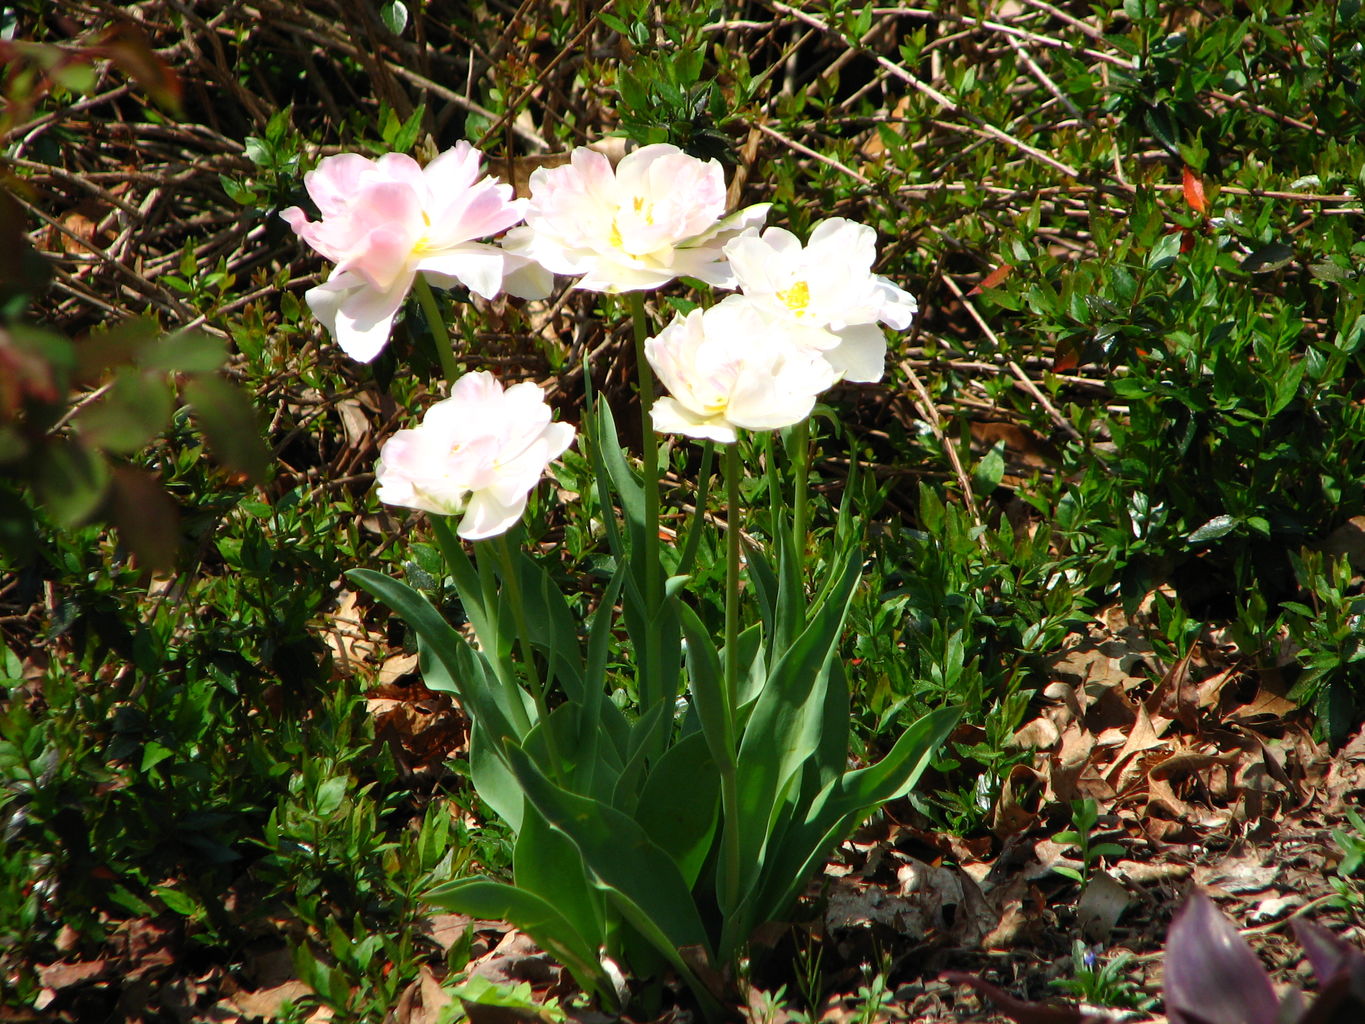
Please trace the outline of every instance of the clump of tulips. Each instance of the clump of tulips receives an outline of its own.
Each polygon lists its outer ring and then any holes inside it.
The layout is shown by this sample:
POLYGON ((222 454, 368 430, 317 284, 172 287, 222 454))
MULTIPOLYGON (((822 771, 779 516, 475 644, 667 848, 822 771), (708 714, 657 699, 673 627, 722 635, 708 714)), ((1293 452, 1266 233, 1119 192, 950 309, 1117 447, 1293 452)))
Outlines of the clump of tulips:
POLYGON ((729 972, 758 927, 783 917, 834 846, 877 807, 908 792, 957 719, 955 708, 932 713, 911 726, 879 763, 849 769, 849 693, 838 648, 860 569, 858 510, 841 514, 833 569, 816 584, 806 579, 809 418, 819 395, 839 380, 880 381, 887 347, 883 326, 904 330, 918 311, 912 295, 874 272, 874 230, 840 217, 817 224, 806 241, 765 223, 766 204, 726 213, 723 169, 667 145, 646 146, 613 165, 593 150, 577 150, 567 165, 534 172, 526 200, 480 172, 478 151, 462 143, 422 168, 405 156, 330 156, 304 179, 321 220, 291 208, 282 215, 335 269, 306 299, 344 351, 364 361, 377 356, 410 289, 421 303, 452 387, 416 424, 385 443, 376 472, 381 501, 425 511, 478 642, 470 643, 419 593, 397 580, 359 569, 350 576, 405 617, 417 635, 426 685, 455 694, 472 720, 470 767, 475 789, 515 832, 514 879, 456 878, 428 894, 431 903, 476 916, 506 919, 528 933, 610 1007, 629 998, 629 982, 673 973, 688 984, 709 1016, 718 1012, 729 972), (609 405, 591 402, 579 431, 555 421, 539 387, 526 382, 505 388, 486 371, 460 375, 430 288, 461 284, 477 295, 546 296, 558 274, 576 288, 623 294, 634 322, 639 392, 645 427, 638 465, 626 459, 609 405), (547 570, 512 541, 532 489, 575 438, 592 466, 601 503, 618 511, 601 522, 616 568, 586 626, 575 616, 547 570), (673 547, 661 545, 657 432, 687 435, 703 445, 703 482, 721 445, 727 509, 725 627, 719 639, 704 624, 687 592, 702 531, 715 529, 699 511, 673 547), (758 431, 769 479, 776 483, 778 430, 792 482, 772 487, 772 546, 742 546, 741 435, 758 431), (642 296, 681 277, 733 293, 653 330, 642 296), (608 654, 619 624, 629 637, 627 679, 608 654), (633 698, 624 709, 608 697, 620 688, 633 698))

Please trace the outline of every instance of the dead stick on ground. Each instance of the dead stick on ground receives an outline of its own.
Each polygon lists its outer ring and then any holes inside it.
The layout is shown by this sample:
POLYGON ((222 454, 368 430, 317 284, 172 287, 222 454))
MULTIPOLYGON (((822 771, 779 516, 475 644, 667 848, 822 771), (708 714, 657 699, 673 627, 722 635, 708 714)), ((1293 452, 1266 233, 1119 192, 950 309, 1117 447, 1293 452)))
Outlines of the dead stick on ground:
MULTIPOLYGON (((884 56, 872 54, 876 61, 892 75, 909 85, 955 116, 968 120, 983 132, 1009 145, 1072 178, 1081 177, 1078 170, 1033 147, 964 109, 943 93, 910 73, 884 56)), ((841 33, 822 20, 786 4, 771 0, 772 9, 793 17, 828 34, 835 36, 849 46, 856 47, 856 42, 849 40, 841 33)))
MULTIPOLYGON (((982 526, 982 521, 974 496, 971 480, 961 462, 956 447, 944 432, 942 422, 935 404, 917 373, 905 360, 899 364, 920 398, 914 403, 946 454, 962 489, 964 502, 975 526, 982 526)), ((978 534, 978 542, 984 547, 986 543, 984 534, 978 534)))
MULTIPOLYGON (((1057 426, 1068 433, 1074 439, 1080 440, 1081 435, 1076 429, 1054 406, 1016 361, 1008 359, 1005 364, 1020 383, 1047 412, 1057 426)), ((942 279, 998 350, 1002 348, 999 338, 979 313, 975 306, 951 277, 945 274, 942 279)))

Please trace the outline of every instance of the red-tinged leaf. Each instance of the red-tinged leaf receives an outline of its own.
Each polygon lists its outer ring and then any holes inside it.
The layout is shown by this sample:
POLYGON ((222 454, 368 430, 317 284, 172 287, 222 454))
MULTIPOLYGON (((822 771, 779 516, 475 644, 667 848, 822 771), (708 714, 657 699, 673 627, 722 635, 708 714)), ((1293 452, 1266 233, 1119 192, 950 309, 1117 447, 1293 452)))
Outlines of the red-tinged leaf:
POLYGON ((1053 372, 1064 373, 1076 368, 1080 363, 1080 349, 1071 338, 1065 338, 1058 342, 1054 351, 1053 372))
POLYGON ((997 287, 1008 278, 1014 268, 1009 264, 1003 264, 990 272, 977 286, 970 290, 969 296, 980 295, 983 291, 997 287))
POLYGON ((106 33, 101 45, 91 51, 109 59, 151 96, 156 103, 171 110, 178 110, 182 92, 181 82, 175 72, 154 50, 143 32, 130 23, 123 23, 112 28, 106 33))
POLYGON ((1164 963, 1164 1006, 1171 1024, 1277 1024, 1279 1005, 1272 983, 1260 961, 1233 925, 1206 894, 1196 888, 1176 915, 1169 931, 1164 963))
POLYGON ((1187 203, 1194 211, 1202 216, 1206 216, 1208 212, 1208 205, 1202 181, 1187 164, 1183 169, 1183 180, 1182 185, 1184 197, 1187 203))
POLYGON ((124 544, 135 553, 142 568, 165 571, 173 568, 180 542, 179 512, 175 502, 150 474, 130 467, 120 466, 115 468, 113 482, 113 518, 124 544))
POLYGON ((1181 234, 1180 252, 1183 254, 1191 251, 1194 247, 1196 243, 1196 236, 1194 232, 1188 229, 1182 229, 1181 234))

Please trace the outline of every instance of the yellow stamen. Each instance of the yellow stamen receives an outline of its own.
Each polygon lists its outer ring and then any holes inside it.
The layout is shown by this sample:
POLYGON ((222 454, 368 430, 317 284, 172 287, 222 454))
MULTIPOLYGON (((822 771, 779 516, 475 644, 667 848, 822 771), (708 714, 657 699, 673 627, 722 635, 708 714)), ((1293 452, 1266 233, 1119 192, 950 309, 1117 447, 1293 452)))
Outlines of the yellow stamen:
POLYGON ((777 292, 776 297, 794 313, 799 314, 804 313, 809 304, 810 298, 809 284, 805 281, 797 281, 791 288, 777 292))

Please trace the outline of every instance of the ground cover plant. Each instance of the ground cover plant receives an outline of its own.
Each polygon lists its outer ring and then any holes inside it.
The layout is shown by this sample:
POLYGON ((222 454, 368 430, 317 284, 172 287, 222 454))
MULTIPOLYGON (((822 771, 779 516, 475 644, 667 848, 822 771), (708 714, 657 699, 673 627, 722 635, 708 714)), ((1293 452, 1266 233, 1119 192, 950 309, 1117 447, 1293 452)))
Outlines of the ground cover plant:
MULTIPOLYGON (((1214 893, 1283 980, 1301 959, 1281 933, 1302 912, 1340 932, 1359 927, 1362 491, 1364 302, 1359 4, 952 4, 573 2, 40 3, 0 4, 5 177, 0 239, 0 1001, 7 1019, 433 1020, 497 1013, 553 1018, 623 1009, 633 1020, 705 1011, 758 1018, 961 1019, 993 1012, 939 972, 974 973, 1024 1003, 1050 995, 1157 1013, 1159 952, 1179 896, 1193 882, 1214 893), (290 227, 317 218, 303 177, 331 156, 407 154, 421 167, 465 143, 521 194, 585 145, 611 167, 661 143, 721 164, 725 213, 769 203, 765 221, 806 245, 834 218, 876 230, 875 272, 916 297, 917 316, 888 333, 882 381, 854 371, 818 397, 808 436, 745 434, 730 449, 753 468, 725 485, 726 453, 654 433, 635 343, 719 307, 727 291, 704 281, 653 282, 647 293, 567 287, 588 270, 564 263, 544 298, 508 297, 474 279, 404 279, 379 350, 357 353, 310 297, 331 269, 290 227), (962 716, 918 780, 832 852, 796 901, 744 922, 724 962, 626 935, 665 918, 603 926, 580 959, 510 907, 455 906, 451 892, 502 892, 544 848, 591 861, 567 817, 520 829, 496 794, 468 671, 481 658, 497 679, 600 677, 600 714, 640 722, 640 657, 689 659, 687 679, 724 677, 728 613, 767 623, 763 644, 802 630, 777 621, 810 601, 823 624, 848 727, 809 777, 879 765, 924 715, 962 716), (439 518, 383 505, 378 453, 466 380, 488 370, 504 388, 538 387, 560 421, 588 434, 529 495, 516 552, 466 562, 439 518), (432 672, 431 640, 369 595, 379 579, 450 624, 461 671, 447 688, 432 672), (564 596, 545 629, 508 628, 516 601, 486 580, 564 596), (658 518, 616 518, 636 482, 656 481, 658 518), (677 624, 642 623, 626 592, 634 572, 651 614, 682 606, 677 624), (683 606, 659 597, 679 560, 690 569, 683 606), (728 534, 755 574, 733 591, 728 534)), ((718 865, 706 854, 687 884, 713 946, 718 865)), ((551 687, 536 722, 572 706, 551 687)))

